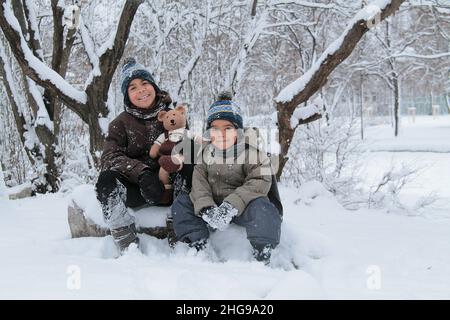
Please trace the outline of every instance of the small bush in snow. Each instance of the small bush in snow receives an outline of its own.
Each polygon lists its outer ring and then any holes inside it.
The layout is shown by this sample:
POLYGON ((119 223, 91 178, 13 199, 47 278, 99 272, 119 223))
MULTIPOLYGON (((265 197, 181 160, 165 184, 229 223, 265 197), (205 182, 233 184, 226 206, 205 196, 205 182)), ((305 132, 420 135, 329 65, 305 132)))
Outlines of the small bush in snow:
POLYGON ((433 192, 423 196, 413 203, 407 203, 407 201, 401 200, 401 192, 405 186, 412 182, 417 177, 421 170, 420 168, 415 168, 403 163, 398 167, 392 165, 389 170, 385 172, 379 181, 373 186, 369 190, 368 204, 369 208, 393 208, 408 212, 409 214, 418 213, 422 209, 431 205, 438 199, 437 195, 433 192))
POLYGON ((347 207, 353 207, 355 203, 360 202, 360 197, 361 192, 359 187, 361 182, 358 173, 361 167, 361 163, 363 152, 358 135, 357 123, 355 119, 351 120, 343 118, 335 118, 330 121, 328 125, 324 125, 323 121, 318 121, 309 125, 300 127, 297 131, 292 144, 287 165, 283 177, 285 181, 289 182, 298 187, 306 182, 314 180, 318 181, 323 184, 326 189, 338 197, 342 204, 347 207))

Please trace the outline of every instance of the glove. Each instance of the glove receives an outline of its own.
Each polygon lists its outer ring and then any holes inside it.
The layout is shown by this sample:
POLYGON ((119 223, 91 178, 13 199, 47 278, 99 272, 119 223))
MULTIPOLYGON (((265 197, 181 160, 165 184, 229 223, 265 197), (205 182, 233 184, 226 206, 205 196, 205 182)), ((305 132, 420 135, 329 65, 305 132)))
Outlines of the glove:
POLYGON ((202 208, 199 212, 199 215, 202 216, 206 214, 208 214, 209 211, 215 208, 217 208, 217 206, 210 206, 202 208))
POLYGON ((219 207, 208 208, 202 216, 202 219, 209 224, 212 228, 220 230, 224 230, 229 224, 234 216, 238 215, 238 210, 231 205, 227 202, 223 202, 219 207))
POLYGON ((164 190, 164 187, 162 183, 159 179, 158 174, 153 172, 149 170, 145 170, 138 176, 138 183, 142 196, 146 202, 150 205, 154 205, 158 204, 161 198, 162 194, 164 190))

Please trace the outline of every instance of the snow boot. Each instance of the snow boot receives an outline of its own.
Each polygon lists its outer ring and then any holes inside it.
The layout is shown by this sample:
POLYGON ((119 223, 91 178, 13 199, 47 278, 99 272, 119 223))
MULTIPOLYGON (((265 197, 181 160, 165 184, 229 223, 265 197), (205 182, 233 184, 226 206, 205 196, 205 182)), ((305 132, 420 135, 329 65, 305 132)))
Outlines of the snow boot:
POLYGON ((198 251, 197 252, 204 250, 206 247, 208 242, 206 238, 202 239, 192 242, 188 244, 189 247, 194 248, 198 251))
POLYGON ((111 234, 120 252, 120 255, 124 253, 131 243, 136 243, 137 246, 139 246, 139 240, 137 236, 137 233, 135 224, 133 222, 133 224, 115 229, 111 229, 111 234))
POLYGON ((273 246, 270 244, 256 244, 252 243, 253 251, 253 256, 257 261, 262 262, 267 266, 270 264, 271 252, 272 254, 273 246))
POLYGON ((177 239, 173 226, 173 217, 169 216, 166 219, 167 237, 169 245, 173 249, 177 241, 177 239))

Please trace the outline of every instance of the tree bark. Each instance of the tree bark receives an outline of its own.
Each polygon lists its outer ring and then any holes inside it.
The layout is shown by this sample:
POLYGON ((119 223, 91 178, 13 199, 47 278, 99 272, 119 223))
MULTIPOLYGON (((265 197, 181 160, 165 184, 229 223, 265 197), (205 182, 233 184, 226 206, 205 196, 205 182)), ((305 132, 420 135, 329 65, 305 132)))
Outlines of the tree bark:
POLYGON ((400 102, 400 96, 399 81, 397 73, 394 70, 394 73, 392 77, 392 82, 394 89, 394 132, 396 138, 398 136, 399 128, 399 122, 400 102))

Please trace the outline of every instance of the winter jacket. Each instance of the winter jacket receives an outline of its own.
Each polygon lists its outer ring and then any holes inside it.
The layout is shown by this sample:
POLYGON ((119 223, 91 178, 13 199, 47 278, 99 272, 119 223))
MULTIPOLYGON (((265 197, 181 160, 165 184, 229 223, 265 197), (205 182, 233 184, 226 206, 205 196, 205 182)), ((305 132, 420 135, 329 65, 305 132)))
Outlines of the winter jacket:
POLYGON ((128 180, 133 183, 138 183, 138 178, 144 169, 149 169, 156 172, 160 169, 157 160, 150 158, 149 151, 153 143, 164 130, 163 124, 157 120, 157 113, 167 107, 167 102, 171 100, 165 92, 162 96, 158 96, 154 107, 150 110, 133 108, 128 107, 109 124, 108 134, 105 140, 103 153, 101 159, 102 171, 110 170, 117 171, 128 180))
POLYGON ((195 166, 192 181, 192 189, 190 195, 191 200, 194 205, 195 214, 199 215, 200 210, 206 207, 219 205, 224 201, 228 202, 238 210, 239 216, 251 201, 259 197, 268 196, 269 192, 275 187, 277 200, 280 205, 278 208, 281 214, 282 207, 280 202, 277 188, 273 178, 270 160, 265 152, 259 150, 252 144, 241 145, 235 146, 236 156, 231 163, 224 163, 224 155, 210 144, 204 148, 202 161, 195 166))

